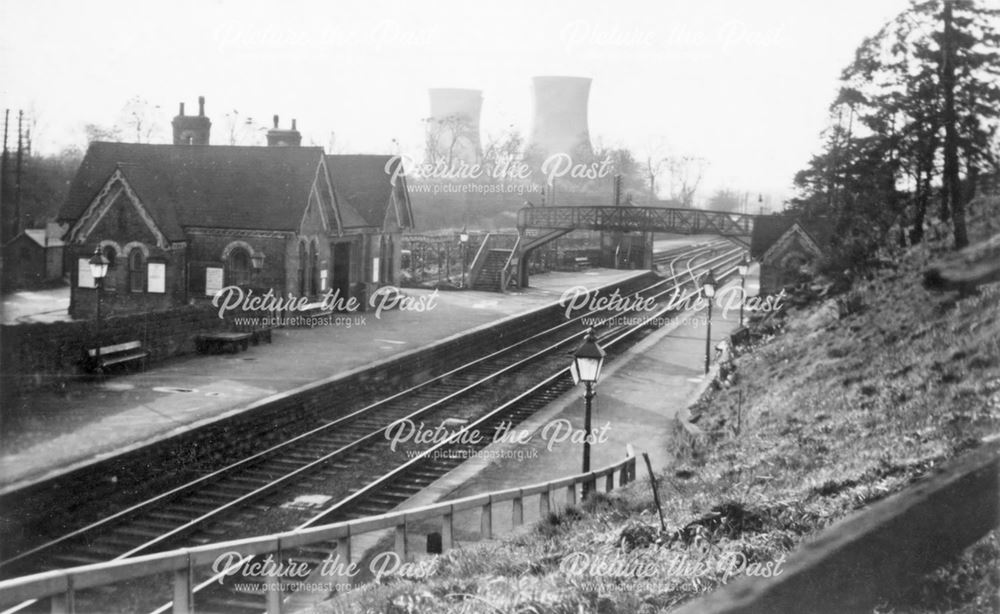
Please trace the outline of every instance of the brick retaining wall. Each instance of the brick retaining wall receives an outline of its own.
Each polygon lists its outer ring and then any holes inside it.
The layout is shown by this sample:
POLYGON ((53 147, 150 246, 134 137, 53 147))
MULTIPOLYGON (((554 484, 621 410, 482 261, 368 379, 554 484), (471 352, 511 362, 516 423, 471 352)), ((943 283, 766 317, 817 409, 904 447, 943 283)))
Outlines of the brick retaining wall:
MULTIPOLYGON (((5 400, 28 390, 44 387, 58 387, 67 380, 77 378, 84 374, 81 364, 85 351, 95 346, 98 332, 95 320, 78 320, 67 322, 16 324, 0 326, 0 370, 3 374, 2 393, 5 400)), ((209 306, 187 306, 169 310, 102 318, 99 331, 102 346, 138 340, 151 352, 150 360, 155 361, 194 351, 194 336, 201 332, 218 330, 226 326, 225 322, 217 317, 217 310, 209 306)))

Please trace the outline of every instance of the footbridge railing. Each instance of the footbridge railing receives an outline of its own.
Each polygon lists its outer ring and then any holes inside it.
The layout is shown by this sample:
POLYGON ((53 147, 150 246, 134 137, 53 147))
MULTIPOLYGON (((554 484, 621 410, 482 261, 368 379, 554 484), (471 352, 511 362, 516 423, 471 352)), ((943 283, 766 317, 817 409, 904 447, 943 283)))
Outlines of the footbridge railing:
POLYGON ((522 233, 528 229, 563 229, 567 228, 591 230, 665 232, 684 234, 717 234, 723 236, 748 236, 752 231, 754 215, 685 208, 642 207, 624 206, 558 206, 554 207, 526 207, 518 211, 518 228, 522 233))

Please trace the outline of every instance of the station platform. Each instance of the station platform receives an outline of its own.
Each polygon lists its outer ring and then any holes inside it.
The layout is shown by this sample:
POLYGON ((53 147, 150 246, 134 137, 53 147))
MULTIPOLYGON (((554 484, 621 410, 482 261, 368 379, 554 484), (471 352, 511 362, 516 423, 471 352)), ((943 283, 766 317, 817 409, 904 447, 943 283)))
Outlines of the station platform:
MULTIPOLYGON (((272 344, 263 343, 236 354, 183 356, 156 364, 145 372, 119 375, 101 382, 75 383, 60 392, 41 391, 22 397, 20 408, 5 408, 5 414, 17 418, 5 421, 0 447, 0 495, 90 463, 199 426, 211 420, 238 412, 249 404, 314 381, 377 362, 508 317, 520 315, 557 303, 565 290, 581 284, 593 290, 647 273, 642 270, 591 269, 573 273, 555 272, 532 276, 532 287, 504 294, 475 291, 439 291, 433 311, 384 311, 378 319, 373 312, 346 314, 330 325, 313 328, 287 328, 274 330, 272 344)), ((406 294, 417 298, 432 291, 405 289, 406 294)))
MULTIPOLYGON (((706 375, 704 366, 707 310, 682 312, 604 366, 592 405, 592 428, 601 435, 591 448, 591 468, 600 469, 623 459, 630 444, 637 455, 636 480, 649 479, 641 453, 648 453, 654 471, 659 472, 669 465, 674 421, 696 401, 716 377, 717 365, 706 375)), ((583 387, 578 385, 514 428, 519 433, 531 433, 526 443, 507 441, 492 444, 398 506, 396 510, 411 509, 484 493, 522 487, 582 472, 582 444, 560 439, 550 425, 564 420, 576 431, 582 432, 584 421, 583 387)), ((493 509, 491 523, 495 541, 531 531, 541 519, 536 498, 523 503, 523 524, 513 527, 510 503, 497 504, 493 509)), ((452 521, 457 547, 472 546, 481 540, 481 518, 478 508, 454 513, 452 521)), ((352 542, 356 562, 396 547, 392 530, 356 536, 352 542)), ((441 531, 440 518, 407 523, 407 550, 418 559, 425 556, 428 534, 441 531)), ((712 315, 711 348, 729 336, 739 325, 739 310, 727 311, 717 299, 712 315)), ((314 613, 327 594, 307 591, 298 593, 287 609, 298 614, 314 613)), ((563 488, 553 494, 552 509, 557 510, 566 502, 563 488)))
MULTIPOLYGON (((695 402, 714 379, 717 366, 707 375, 704 368, 707 310, 678 313, 672 320, 604 366, 592 405, 592 429, 601 436, 591 447, 591 469, 599 469, 623 459, 630 444, 637 454, 637 480, 649 479, 641 453, 648 453, 653 470, 658 472, 667 466, 671 457, 670 446, 675 418, 695 402)), ((564 438, 552 425, 564 420, 576 431, 583 432, 584 418, 583 385, 569 391, 517 427, 517 431, 532 433, 527 443, 504 442, 494 443, 396 508, 412 508, 489 492, 526 486, 582 472, 582 444, 564 438)), ((523 507, 524 525, 512 527, 509 505, 499 506, 493 512, 493 530, 498 537, 527 530, 541 518, 535 501, 523 507)), ((728 337, 739 326, 739 310, 725 311, 717 300, 712 314, 711 348, 728 337)), ((454 518, 455 540, 470 543, 479 540, 480 522, 478 511, 457 513, 454 518)), ((426 534, 441 530, 436 522, 422 522, 408 528, 410 552, 424 553, 426 534)), ((554 504, 563 505, 564 494, 560 491, 554 504)))

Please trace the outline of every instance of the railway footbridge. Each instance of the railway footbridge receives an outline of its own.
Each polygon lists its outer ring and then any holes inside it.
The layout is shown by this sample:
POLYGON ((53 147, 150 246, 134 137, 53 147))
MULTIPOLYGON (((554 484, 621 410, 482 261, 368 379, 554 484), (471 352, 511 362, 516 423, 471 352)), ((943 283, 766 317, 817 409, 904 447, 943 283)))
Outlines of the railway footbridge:
POLYGON ((602 261, 613 265, 618 262, 618 254, 625 236, 639 234, 642 251, 641 261, 644 268, 652 267, 653 233, 658 232, 685 234, 713 234, 729 238, 748 247, 755 215, 686 208, 611 206, 572 206, 526 207, 518 211, 518 239, 513 248, 497 249, 488 247, 477 256, 483 256, 483 262, 473 263, 473 272, 488 271, 503 290, 513 279, 521 287, 527 286, 529 257, 536 250, 546 244, 575 230, 594 230, 606 233, 602 239, 602 261))

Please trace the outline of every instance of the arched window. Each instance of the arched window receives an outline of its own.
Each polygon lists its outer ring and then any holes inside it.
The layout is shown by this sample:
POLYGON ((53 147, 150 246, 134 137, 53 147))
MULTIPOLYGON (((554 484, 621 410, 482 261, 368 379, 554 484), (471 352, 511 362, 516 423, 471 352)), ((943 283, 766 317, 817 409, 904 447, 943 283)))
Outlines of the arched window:
POLYGON ((300 296, 306 296, 308 293, 307 283, 308 277, 307 268, 308 270, 307 249, 305 242, 300 241, 299 246, 299 282, 298 286, 300 296))
POLYGON ((145 259, 143 251, 138 248, 134 248, 129 252, 128 259, 128 268, 129 290, 134 293, 141 293, 145 291, 146 281, 146 276, 145 259))
POLYGON ((392 283, 394 278, 394 272, 393 268, 394 260, 394 242, 392 236, 389 235, 384 238, 382 253, 382 264, 383 272, 381 278, 382 283, 392 283))
POLYGON ((233 286, 248 286, 251 280, 251 260, 249 252, 243 248, 237 247, 230 252, 226 268, 227 279, 226 284, 233 286))
POLYGON ((116 268, 117 254, 115 247, 111 245, 105 245, 102 251, 105 257, 109 262, 108 266, 109 270, 113 270, 116 268))
POLYGON ((106 291, 115 291, 118 285, 117 278, 119 275, 119 270, 117 266, 117 251, 115 246, 111 245, 104 245, 102 248, 102 253, 109 262, 107 274, 103 281, 103 289, 106 291))
POLYGON ((319 265, 318 244, 314 239, 310 246, 310 266, 312 278, 311 283, 311 295, 317 295, 320 291, 320 272, 319 265))

